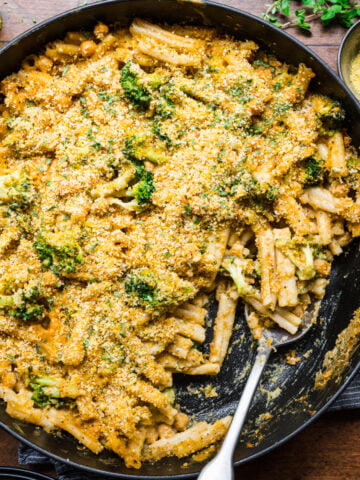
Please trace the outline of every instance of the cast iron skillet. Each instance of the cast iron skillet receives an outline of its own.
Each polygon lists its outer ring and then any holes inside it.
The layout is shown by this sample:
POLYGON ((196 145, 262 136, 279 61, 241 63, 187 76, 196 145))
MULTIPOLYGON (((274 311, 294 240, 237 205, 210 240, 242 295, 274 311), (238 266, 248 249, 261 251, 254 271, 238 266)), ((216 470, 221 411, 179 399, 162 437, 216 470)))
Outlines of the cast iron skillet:
MULTIPOLYGON (((308 352, 308 356, 294 366, 286 365, 284 353, 273 356, 267 368, 261 388, 255 398, 247 423, 247 427, 239 442, 235 455, 235 462, 239 464, 261 455, 293 436, 308 424, 332 402, 355 372, 360 360, 360 348, 355 351, 343 373, 339 378, 333 378, 323 390, 313 390, 314 375, 320 368, 326 352, 333 347, 338 334, 348 323, 354 310, 359 307, 360 255, 358 242, 354 242, 343 256, 337 259, 333 268, 330 285, 320 311, 318 323, 311 332, 298 346, 298 355, 308 352), (271 414, 268 419, 261 416, 265 411, 271 414), (248 442, 256 445, 251 448, 247 447, 248 442)), ((136 16, 159 22, 182 22, 215 26, 242 39, 253 39, 280 59, 296 65, 303 61, 315 71, 316 77, 312 83, 312 88, 341 101, 346 109, 348 116, 348 129, 357 147, 360 139, 360 113, 359 106, 352 94, 322 60, 295 39, 257 18, 229 7, 225 7, 210 1, 205 3, 170 0, 110 0, 75 9, 36 26, 7 45, 0 53, 0 78, 18 69, 23 58, 27 55, 38 51, 46 42, 63 37, 67 30, 89 29, 99 20, 112 24, 116 21, 125 26, 136 16)), ((97 456, 79 446, 75 440, 67 435, 55 436, 33 426, 12 419, 5 412, 5 408, 1 405, 0 412, 1 426, 19 439, 54 458, 68 463, 99 475, 108 473, 114 477, 143 479, 188 478, 199 472, 202 464, 188 461, 186 467, 183 460, 168 458, 153 465, 144 465, 140 471, 126 469, 121 460, 108 451, 97 456)), ((239 306, 237 320, 238 329, 234 329, 233 340, 234 345, 220 374, 215 378, 177 376, 176 381, 178 399, 184 410, 199 419, 213 420, 231 413, 243 387, 245 374, 254 356, 254 345, 245 325, 241 306, 239 306), (213 384, 218 397, 206 398, 199 388, 213 384), (200 395, 193 394, 196 389, 200 395)))

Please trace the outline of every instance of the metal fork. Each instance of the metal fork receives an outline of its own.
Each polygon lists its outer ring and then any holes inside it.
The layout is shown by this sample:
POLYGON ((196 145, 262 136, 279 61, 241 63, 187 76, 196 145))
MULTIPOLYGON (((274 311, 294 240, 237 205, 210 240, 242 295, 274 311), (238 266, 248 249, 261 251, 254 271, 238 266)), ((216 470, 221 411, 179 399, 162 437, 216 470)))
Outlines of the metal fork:
MULTIPOLYGON (((297 333, 293 335, 279 328, 273 328, 264 330, 263 334, 258 344, 255 361, 246 383, 231 423, 220 449, 216 456, 203 468, 197 480, 234 480, 233 456, 237 441, 243 426, 262 373, 272 351, 276 351, 280 347, 286 346, 304 337, 308 332, 313 324, 318 308, 318 302, 313 302, 307 311, 302 328, 297 333)), ((249 313, 245 306, 245 317, 248 318, 249 313)))

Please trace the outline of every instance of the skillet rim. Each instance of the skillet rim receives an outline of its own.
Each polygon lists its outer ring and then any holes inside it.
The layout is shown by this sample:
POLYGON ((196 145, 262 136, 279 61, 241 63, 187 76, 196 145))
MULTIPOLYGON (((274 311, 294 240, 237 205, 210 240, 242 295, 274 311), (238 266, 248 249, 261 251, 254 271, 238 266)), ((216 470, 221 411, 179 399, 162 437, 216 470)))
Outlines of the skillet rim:
MULTIPOLYGON (((293 43, 324 68, 329 75, 342 87, 360 117, 360 104, 342 78, 338 75, 312 50, 295 37, 267 22, 261 18, 237 8, 211 0, 170 0, 168 1, 187 2, 197 4, 200 8, 208 5, 241 16, 261 25, 269 31, 279 33, 293 43)), ((134 474, 125 474, 105 471, 94 467, 80 464, 50 452, 27 439, 0 420, 0 427, 6 431, 18 440, 54 460, 89 473, 106 476, 110 478, 141 480, 182 480, 196 477, 199 472, 170 475, 153 476, 134 474)), ((9 42, 0 49, 0 62, 3 54, 34 33, 44 31, 50 24, 60 22, 71 15, 89 10, 93 8, 112 4, 136 2, 138 0, 100 0, 89 4, 72 8, 49 18, 29 28, 9 42)), ((360 369, 360 360, 332 397, 312 416, 307 419, 296 429, 277 442, 250 456, 234 462, 235 467, 263 456, 288 441, 308 426, 312 422, 323 414, 343 391, 360 369)), ((0 80, 3 78, 0 71, 0 80)))

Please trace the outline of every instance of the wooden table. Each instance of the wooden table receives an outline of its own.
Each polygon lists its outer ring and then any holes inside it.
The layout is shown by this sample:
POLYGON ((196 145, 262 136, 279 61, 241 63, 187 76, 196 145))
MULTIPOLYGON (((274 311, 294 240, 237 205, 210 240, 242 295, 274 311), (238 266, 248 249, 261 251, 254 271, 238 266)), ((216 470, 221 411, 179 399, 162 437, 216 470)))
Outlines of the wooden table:
MULTIPOLYGON (((360 410, 335 413, 328 413, 286 444, 260 459, 240 467, 236 471, 236 480, 360 480, 360 410)), ((87 3, 82 0, 63 0, 59 2, 52 0, 0 0, 0 11, 4 19, 3 29, 0 33, 0 46, 4 44, 36 23, 63 11, 87 3)), ((336 70, 336 57, 339 43, 345 32, 341 27, 323 28, 317 24, 311 35, 292 29, 288 31, 300 39, 324 59, 332 68, 336 70)), ((18 442, 5 432, 0 432, 0 465, 17 466, 17 450, 18 442)), ((217 0, 222 3, 234 6, 260 16, 264 9, 265 2, 258 0, 217 0)), ((54 475, 53 471, 47 468, 33 467, 34 470, 54 475)))

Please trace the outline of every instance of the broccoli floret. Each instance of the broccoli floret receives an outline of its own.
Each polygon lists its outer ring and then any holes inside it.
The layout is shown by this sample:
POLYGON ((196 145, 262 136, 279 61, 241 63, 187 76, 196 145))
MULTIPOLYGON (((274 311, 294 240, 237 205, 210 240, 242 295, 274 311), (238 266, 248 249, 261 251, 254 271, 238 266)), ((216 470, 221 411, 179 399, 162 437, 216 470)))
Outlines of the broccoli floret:
POLYGON ((302 248, 303 254, 303 262, 299 265, 298 266, 298 273, 297 273, 300 280, 307 280, 313 278, 316 272, 315 273, 314 262, 314 257, 312 248, 308 245, 307 245, 302 248))
POLYGON ((43 268, 49 269, 57 275, 72 273, 76 270, 77 265, 83 263, 83 257, 81 247, 75 242, 73 242, 59 246, 50 244, 41 234, 36 240, 33 245, 42 263, 43 268))
POLYGON ((138 205, 143 206, 149 204, 155 189, 153 182, 153 177, 154 177, 153 173, 145 170, 142 176, 140 181, 136 184, 134 186, 129 192, 136 200, 138 205))
POLYGON ((119 197, 133 197, 133 200, 129 202, 125 202, 114 197, 111 202, 117 204, 130 211, 141 212, 150 204, 152 196, 155 190, 155 187, 153 181, 154 176, 152 172, 146 170, 142 163, 135 161, 134 165, 136 170, 134 178, 137 182, 125 191, 119 194, 119 197))
POLYGON ((138 160, 134 159, 126 165, 123 161, 121 174, 115 179, 110 182, 105 183, 98 186, 91 191, 91 195, 95 197, 108 197, 110 204, 114 204, 119 205, 127 210, 139 212, 143 211, 150 203, 152 195, 155 190, 153 182, 154 176, 152 172, 146 170, 142 162, 138 160), (130 201, 124 201, 124 199, 131 197, 134 199, 130 201))
POLYGON ((12 295, 0 295, 0 309, 5 310, 8 315, 19 320, 26 322, 38 321, 42 320, 46 311, 50 307, 47 299, 41 294, 41 290, 36 285, 27 289, 21 289, 12 295))
POLYGON ((171 118, 174 114, 175 110, 175 104, 171 97, 172 97, 172 90, 173 84, 169 83, 160 88, 160 96, 155 109, 156 113, 159 117, 163 119, 167 119, 171 118))
POLYGON ((26 173, 22 170, 19 170, 6 175, 0 176, 0 204, 7 205, 8 209, 12 211, 23 211, 30 205, 33 199, 33 195, 31 191, 31 185, 28 180, 26 173))
POLYGON ((313 157, 309 157, 309 158, 305 160, 305 166, 304 164, 305 174, 305 186, 316 186, 322 183, 324 179, 324 161, 313 157))
POLYGON ((28 387, 34 392, 31 398, 33 400, 35 408, 45 408, 50 407, 58 409, 68 408, 73 409, 75 406, 75 401, 73 398, 65 397, 61 397, 59 386, 60 378, 41 377, 30 374, 29 379, 28 387))
POLYGON ((148 89, 140 83, 139 76, 139 70, 141 71, 140 67, 134 62, 130 61, 122 68, 120 82, 123 89, 126 97, 131 104, 136 108, 143 110, 148 110, 151 100, 151 95, 148 89))
POLYGON ((168 119, 172 117, 174 113, 175 109, 175 104, 169 100, 165 98, 161 98, 156 106, 156 114, 163 119, 168 119))
POLYGON ((295 237, 290 240, 276 240, 275 245, 284 255, 288 257, 297 268, 296 273, 300 281, 301 280, 308 280, 314 277, 316 273, 314 263, 314 247, 305 239, 300 237, 298 238, 295 237))
POLYGON ((256 294, 256 290, 250 285, 246 281, 241 260, 238 258, 229 256, 224 258, 222 266, 230 275, 234 282, 239 294, 242 296, 252 296, 256 294))
POLYGON ((164 393, 168 399, 168 403, 172 406, 174 406, 176 401, 176 392, 174 387, 169 387, 171 388, 167 388, 161 393, 164 393))
POLYGON ((132 298, 136 297, 135 302, 136 305, 140 304, 142 306, 148 304, 153 305, 156 301, 157 296, 158 298, 157 284, 156 280, 151 272, 146 272, 143 268, 142 270, 134 272, 128 275, 125 281, 125 291, 128 296, 132 298))
POLYGON ((326 130, 339 130, 343 126, 345 119, 345 112, 341 105, 338 101, 331 99, 327 97, 320 96, 316 96, 314 101, 316 110, 323 125, 326 130))
POLYGON ((152 180, 153 176, 151 172, 147 172, 148 178, 139 182, 129 189, 124 192, 122 196, 127 197, 133 197, 133 200, 129 201, 125 201, 118 198, 111 198, 110 203, 115 205, 119 205, 126 210, 139 213, 144 211, 150 204, 151 199, 152 195, 155 190, 152 180))
POLYGON ((153 129, 153 133, 161 140, 165 143, 167 147, 170 147, 172 145, 172 141, 168 135, 162 131, 161 127, 161 123, 157 120, 154 121, 153 129))
POLYGON ((221 184, 216 186, 217 193, 221 196, 230 196, 236 199, 243 199, 247 198, 257 200, 261 200, 271 202, 277 198, 278 194, 278 188, 267 183, 260 183, 254 176, 254 175, 245 168, 242 168, 238 173, 236 177, 227 184, 221 184))
POLYGON ((148 138, 146 135, 132 135, 125 140, 125 148, 123 149, 123 153, 126 158, 131 161, 137 160, 138 161, 149 161, 155 164, 161 164, 166 162, 166 158, 159 150, 155 149, 149 145, 146 145, 148 138))
POLYGON ((161 270, 155 271, 145 267, 132 270, 124 279, 125 301, 130 305, 136 307, 142 307, 154 313, 160 313, 170 307, 173 307, 188 300, 194 296, 196 292, 193 285, 189 282, 182 279, 176 274, 167 270, 161 270))
POLYGON ((254 176, 245 168, 241 168, 235 178, 220 184, 217 184, 215 189, 219 196, 230 196, 239 199, 246 197, 251 196, 258 191, 258 183, 254 176))

